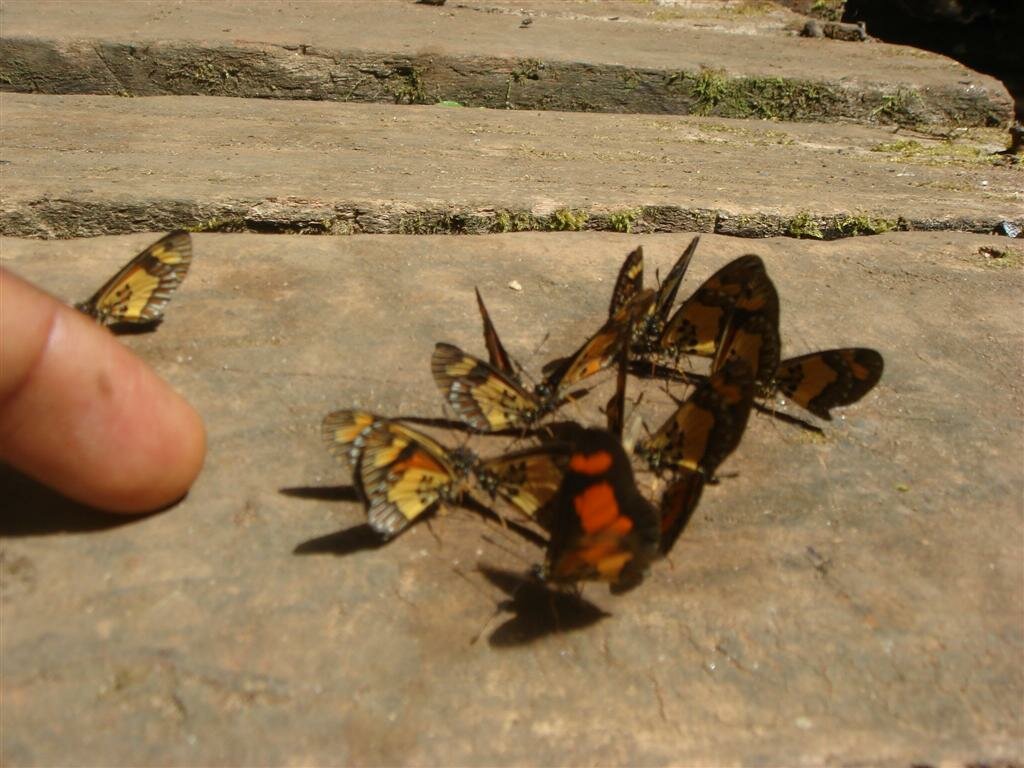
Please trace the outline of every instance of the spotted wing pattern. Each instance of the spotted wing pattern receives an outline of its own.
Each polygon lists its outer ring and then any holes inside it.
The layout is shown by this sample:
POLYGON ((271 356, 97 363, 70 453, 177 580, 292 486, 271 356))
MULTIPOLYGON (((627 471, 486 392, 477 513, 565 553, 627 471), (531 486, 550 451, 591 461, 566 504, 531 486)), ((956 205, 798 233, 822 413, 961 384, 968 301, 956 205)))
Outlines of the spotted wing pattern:
POLYGON ((728 323, 735 313, 741 313, 736 323, 741 324, 744 317, 761 314, 778 323, 779 304, 777 291, 767 275, 763 261, 757 255, 745 255, 725 265, 700 286, 694 294, 685 300, 666 325, 659 343, 660 349, 665 352, 713 357, 728 323))
POLYGON ((103 325, 134 324, 148 324, 160 321, 171 296, 186 276, 192 260, 191 236, 185 231, 175 231, 154 243, 138 254, 86 301, 76 304, 76 308, 95 319, 103 325))
POLYGON ((394 421, 382 420, 373 424, 361 437, 363 443, 358 465, 359 485, 365 498, 369 525, 388 538, 398 534, 416 519, 433 510, 439 503, 460 501, 474 457, 467 451, 459 449, 449 451, 425 434, 394 421))
POLYGON ((648 461, 652 470, 681 469, 699 471, 710 479, 721 462, 738 446, 747 423, 753 399, 754 385, 750 368, 742 359, 729 361, 699 385, 670 418, 652 435, 636 444, 635 453, 648 461))
POLYGON ((784 360, 778 366, 771 384, 767 389, 769 394, 776 391, 824 420, 831 420, 830 409, 851 404, 858 401, 878 383, 884 370, 884 360, 877 351, 867 348, 842 348, 816 352, 784 360))

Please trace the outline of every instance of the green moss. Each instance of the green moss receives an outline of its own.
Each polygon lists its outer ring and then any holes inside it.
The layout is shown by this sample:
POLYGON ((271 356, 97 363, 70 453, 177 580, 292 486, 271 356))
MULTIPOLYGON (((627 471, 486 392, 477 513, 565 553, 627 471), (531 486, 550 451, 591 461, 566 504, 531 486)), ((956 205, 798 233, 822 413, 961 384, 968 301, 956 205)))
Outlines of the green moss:
POLYGON ((397 67, 395 71, 398 76, 398 84, 390 84, 389 88, 394 98, 395 103, 402 104, 427 104, 435 101, 428 97, 420 68, 414 64, 397 67))
POLYGON ((193 233, 210 232, 242 232, 247 231, 248 227, 245 217, 239 216, 215 217, 185 227, 186 231, 193 233))
POLYGON ((495 217, 495 221, 490 230, 499 233, 526 231, 532 231, 538 229, 537 223, 531 215, 522 212, 514 213, 507 211, 499 211, 495 217))
POLYGON ((864 215, 836 217, 831 224, 843 236, 870 235, 879 234, 897 229, 899 223, 898 219, 876 218, 864 215))
POLYGON ((919 122, 915 109, 920 105, 920 97, 915 91, 897 86, 895 90, 883 96, 878 106, 870 112, 870 118, 903 125, 913 125, 919 122))
POLYGON ((815 0, 809 10, 810 15, 829 21, 841 21, 845 4, 845 0, 815 0))
POLYGON ((643 212, 639 209, 628 209, 626 210, 613 212, 608 217, 608 225, 611 230, 617 232, 630 233, 634 224, 640 217, 643 212))
POLYGON ((545 229, 553 231, 579 231, 583 229, 590 216, 584 211, 575 210, 564 208, 554 211, 547 219, 545 225, 545 229))
POLYGON ((702 68, 699 74, 693 80, 692 91, 696 104, 695 112, 699 114, 708 114, 730 95, 730 83, 723 71, 706 68, 702 68))
POLYGON ((397 230, 399 234, 460 234, 466 232, 467 224, 466 217, 462 214, 446 211, 441 213, 430 212, 401 217, 398 222, 397 230))
POLYGON ((693 111, 697 114, 739 118, 754 118, 795 120, 820 119, 822 115, 839 114, 842 110, 842 100, 839 94, 825 83, 769 77, 730 78, 721 71, 706 68, 696 75, 678 72, 668 76, 663 85, 669 91, 689 90, 694 103, 693 111))
POLYGON ((871 148, 872 151, 893 155, 892 161, 901 161, 918 162, 931 165, 971 164, 992 165, 1001 165, 1005 162, 1003 156, 990 153, 987 149, 974 145, 948 140, 926 145, 914 139, 903 139, 895 141, 879 143, 871 148))
POLYGON ((786 234, 799 238, 806 238, 823 239, 824 236, 817 220, 807 212, 801 212, 788 221, 786 228, 786 234))

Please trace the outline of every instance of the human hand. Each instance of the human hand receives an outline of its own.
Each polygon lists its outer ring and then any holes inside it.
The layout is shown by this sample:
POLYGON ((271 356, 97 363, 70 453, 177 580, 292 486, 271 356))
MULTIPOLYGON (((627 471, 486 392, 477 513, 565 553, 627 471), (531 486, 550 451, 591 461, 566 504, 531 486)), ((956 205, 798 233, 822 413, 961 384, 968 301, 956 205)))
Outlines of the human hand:
POLYGON ((0 460, 75 500, 107 511, 137 513, 163 508, 185 494, 200 471, 205 453, 205 430, 198 412, 102 326, 0 267, 0 460))

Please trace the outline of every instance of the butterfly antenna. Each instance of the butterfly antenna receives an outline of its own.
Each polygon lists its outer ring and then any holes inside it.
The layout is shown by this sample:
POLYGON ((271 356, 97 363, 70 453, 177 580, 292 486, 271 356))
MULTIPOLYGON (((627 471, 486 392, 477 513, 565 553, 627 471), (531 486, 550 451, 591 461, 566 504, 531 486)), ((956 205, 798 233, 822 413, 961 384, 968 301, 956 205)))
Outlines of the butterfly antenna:
POLYGON ((426 521, 426 527, 429 532, 435 540, 439 548, 443 548, 443 543, 440 537, 434 529, 432 521, 429 517, 426 521))

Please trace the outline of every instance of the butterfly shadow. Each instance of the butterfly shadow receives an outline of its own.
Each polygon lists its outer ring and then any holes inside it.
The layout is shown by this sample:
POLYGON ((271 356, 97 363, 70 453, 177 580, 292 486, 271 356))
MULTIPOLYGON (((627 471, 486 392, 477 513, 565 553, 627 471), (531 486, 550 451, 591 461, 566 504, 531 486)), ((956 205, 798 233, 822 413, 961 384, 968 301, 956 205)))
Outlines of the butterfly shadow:
MULTIPOLYGON (((345 556, 363 551, 379 549, 388 541, 369 525, 364 523, 301 542, 292 551, 294 555, 331 554, 337 556, 345 556)), ((308 486, 281 488, 278 492, 289 497, 335 501, 360 501, 359 493, 353 485, 344 486, 308 486)))
POLYGON ((3 511, 0 515, 0 537, 38 536, 65 533, 82 533, 107 530, 144 520, 177 504, 179 500, 159 510, 143 514, 126 514, 106 512, 70 499, 7 466, 0 466, 0 497, 3 501, 3 511))
POLYGON ((553 588, 536 577, 480 564, 477 570, 490 582, 509 597, 497 605, 497 613, 512 613, 511 617, 494 630, 488 638, 488 644, 494 649, 504 649, 522 646, 539 640, 549 635, 579 630, 594 624, 612 615, 575 593, 553 588))

